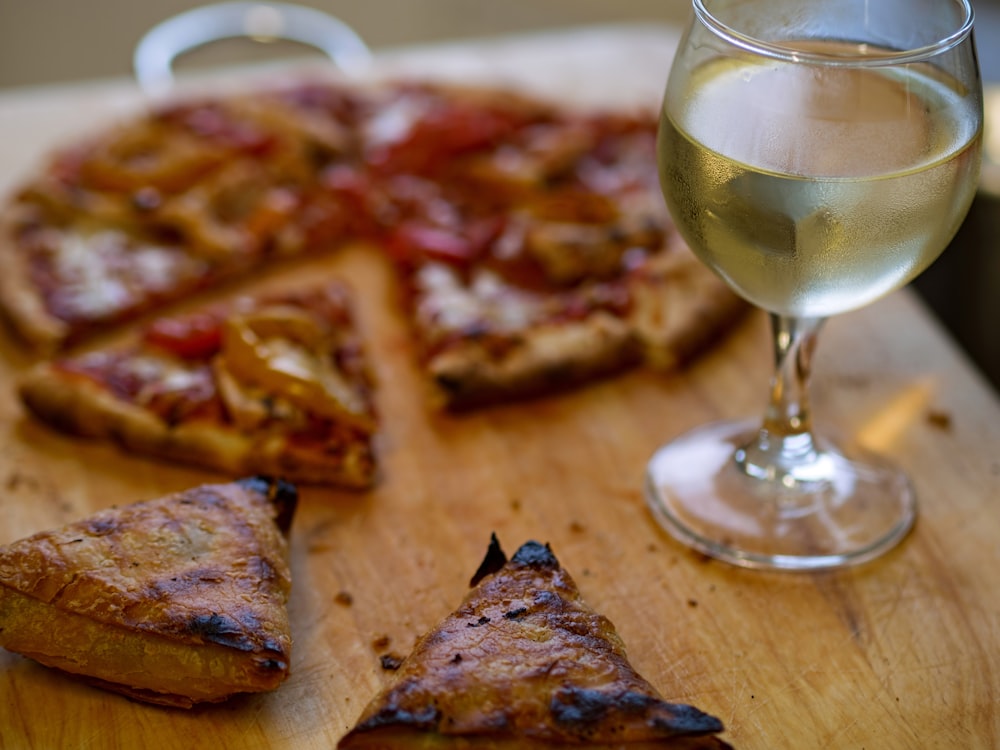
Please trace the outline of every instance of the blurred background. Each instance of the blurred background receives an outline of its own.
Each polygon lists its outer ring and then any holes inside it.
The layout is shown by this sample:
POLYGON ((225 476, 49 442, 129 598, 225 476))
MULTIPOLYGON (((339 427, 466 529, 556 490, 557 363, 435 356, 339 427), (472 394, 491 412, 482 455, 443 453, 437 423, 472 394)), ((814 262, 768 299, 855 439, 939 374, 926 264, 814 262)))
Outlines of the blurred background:
MULTIPOLYGON (((131 76, 132 49, 146 31, 164 19, 202 4, 193 0, 0 0, 0 95, 28 87, 131 76)), ((297 0, 301 4, 324 10, 351 25, 374 50, 408 45, 599 24, 682 24, 689 16, 690 0, 336 0, 297 0)), ((983 189, 954 245, 913 285, 977 366, 1000 390, 1000 251, 1000 188, 997 194, 983 189)), ((1000 85, 1000 0, 973 0, 976 13, 976 33, 983 76, 989 88, 1000 85)), ((178 67, 220 64, 243 60, 306 54, 304 48, 271 44, 263 53, 260 45, 228 43, 193 53, 179 61, 178 67)), ((1000 151, 1000 132, 990 138, 989 125, 994 118, 1000 124, 1000 88, 987 109, 987 142, 995 141, 1000 151)))
MULTIPOLYGON (((0 87, 5 87, 130 74, 132 49, 146 30, 168 17, 203 4, 192 0, 0 0, 0 87)), ((588 24, 634 22, 684 22, 690 6, 689 0, 298 0, 298 4, 320 8, 352 26, 373 49, 466 37, 477 37, 588 24)))
MULTIPOLYGON (((168 17, 204 4, 195 0, 0 0, 0 88, 129 75, 133 46, 149 28, 168 17)), ((299 0, 299 4, 320 8, 348 23, 374 48, 601 23, 683 23, 689 14, 690 0, 299 0)), ((976 12, 980 59, 986 79, 1000 82, 1000 0, 973 0, 976 12)))

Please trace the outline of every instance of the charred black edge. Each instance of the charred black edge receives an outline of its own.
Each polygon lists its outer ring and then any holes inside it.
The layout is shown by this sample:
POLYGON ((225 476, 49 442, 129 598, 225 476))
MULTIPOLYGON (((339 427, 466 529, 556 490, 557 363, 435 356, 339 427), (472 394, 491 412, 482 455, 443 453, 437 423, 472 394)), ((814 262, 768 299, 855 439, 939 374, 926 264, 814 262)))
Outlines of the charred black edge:
POLYGON ((404 727, 417 729, 430 732, 436 731, 441 722, 442 716, 440 709, 433 705, 427 705, 412 711, 394 704, 384 707, 375 714, 357 725, 352 732, 365 732, 375 730, 384 727, 404 727))
POLYGON ((653 723, 657 726, 663 726, 678 734, 694 736, 719 733, 725 730, 723 722, 718 718, 688 704, 670 704, 671 713, 670 718, 654 719, 653 723))
MULTIPOLYGON (((548 543, 542 544, 532 539, 523 544, 509 561, 514 564, 523 567, 558 569, 560 565, 548 543)), ((491 536, 490 543, 485 556, 479 567, 471 579, 469 584, 472 588, 482 581, 486 576, 496 573, 508 563, 508 558, 502 549, 495 532, 491 536)))
POLYGON ((200 637, 209 642, 244 652, 253 652, 256 643, 247 635, 247 629, 233 618, 227 615, 213 612, 209 614, 197 615, 190 620, 187 625, 188 632, 200 637))
POLYGON ((483 560, 475 573, 472 577, 469 584, 472 587, 476 586, 483 578, 500 570, 509 561, 501 546, 495 532, 491 536, 490 542, 486 553, 483 560))
POLYGON ((257 492, 266 497, 276 510, 275 522, 281 531, 286 534, 289 532, 298 502, 298 492, 295 485, 285 480, 261 475, 241 479, 236 482, 248 490, 257 492))
POLYGON ((522 545, 514 555, 511 562, 517 565, 541 569, 545 568, 558 569, 559 563, 548 543, 542 544, 536 541, 530 540, 522 545))

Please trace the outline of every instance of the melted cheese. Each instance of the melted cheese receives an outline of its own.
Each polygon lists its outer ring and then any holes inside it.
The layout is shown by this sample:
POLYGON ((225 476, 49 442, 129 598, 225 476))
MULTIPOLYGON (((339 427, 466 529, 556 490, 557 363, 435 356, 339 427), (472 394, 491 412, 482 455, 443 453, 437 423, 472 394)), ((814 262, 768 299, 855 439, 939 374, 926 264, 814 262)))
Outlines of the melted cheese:
POLYGON ((88 235, 73 233, 62 234, 52 247, 52 260, 54 272, 62 285, 58 293, 58 305, 70 315, 94 319, 113 315, 142 300, 151 293, 173 289, 181 274, 177 254, 162 246, 135 243, 122 232, 107 230, 88 235))
POLYGON ((121 361, 143 384, 134 398, 138 405, 147 405, 152 399, 175 393, 179 394, 198 388, 204 381, 204 373, 193 369, 185 363, 171 358, 152 355, 136 355, 121 361))
POLYGON ((101 260, 107 254, 108 249, 118 242, 118 232, 102 232, 87 238, 74 234, 64 235, 62 240, 55 249, 53 260, 56 274, 63 283, 59 293, 59 304, 72 313, 83 317, 96 318, 116 312, 126 305, 131 296, 122 279, 112 274, 109 265, 101 260))
POLYGON ((545 308, 543 301, 535 295, 529 295, 505 284, 499 276, 485 269, 477 270, 471 282, 467 287, 454 270, 443 264, 425 264, 417 274, 416 283, 421 289, 421 300, 416 312, 419 320, 434 329, 444 332, 484 328, 492 332, 507 333, 523 329, 544 316, 545 308))
POLYGON ((420 121, 427 108, 426 103, 415 97, 400 96, 386 106, 379 108, 375 116, 370 119, 365 125, 364 132, 364 140, 370 147, 378 147, 403 141, 409 134, 416 123, 420 121))

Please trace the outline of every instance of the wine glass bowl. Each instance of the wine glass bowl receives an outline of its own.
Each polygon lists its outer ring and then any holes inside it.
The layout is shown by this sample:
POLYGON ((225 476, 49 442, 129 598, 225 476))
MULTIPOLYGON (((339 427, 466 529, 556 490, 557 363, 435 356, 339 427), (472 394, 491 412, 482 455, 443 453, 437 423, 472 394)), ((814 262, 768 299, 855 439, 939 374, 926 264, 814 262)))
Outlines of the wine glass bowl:
POLYGON ((743 297, 771 314, 776 366, 765 416, 759 422, 720 423, 697 429, 658 449, 647 467, 647 499, 661 523, 677 537, 708 554, 745 566, 802 569, 827 568, 869 560, 897 544, 912 526, 916 511, 912 487, 902 472, 856 447, 833 446, 812 431, 807 385, 818 333, 827 317, 861 307, 907 284, 935 260, 954 236, 970 206, 977 185, 982 133, 982 90, 972 35, 972 9, 967 0, 886 0, 876 5, 857 0, 693 0, 693 16, 677 50, 663 100, 657 151, 664 197, 679 230, 695 253, 743 297))

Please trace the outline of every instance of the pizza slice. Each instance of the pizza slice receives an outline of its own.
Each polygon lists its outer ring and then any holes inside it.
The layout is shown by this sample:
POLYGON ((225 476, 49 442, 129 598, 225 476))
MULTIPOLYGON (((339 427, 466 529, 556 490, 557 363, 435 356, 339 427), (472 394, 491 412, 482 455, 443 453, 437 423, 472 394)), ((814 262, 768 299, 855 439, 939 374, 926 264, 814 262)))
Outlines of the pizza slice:
POLYGON ((223 700, 234 694, 272 690, 279 686, 288 675, 291 641, 286 605, 291 585, 286 538, 297 503, 296 489, 287 483, 256 476, 225 484, 205 485, 156 499, 106 510, 80 521, 0 547, 0 646, 103 687, 142 701, 180 707, 223 700))
POLYGON ((377 428, 372 379, 353 315, 350 290, 342 283, 333 281, 319 286, 239 297, 174 316, 155 319, 126 341, 37 364, 20 380, 19 396, 34 414, 65 432, 115 441, 135 453, 196 465, 238 476, 259 472, 304 482, 358 489, 372 485, 376 475, 374 439, 377 428))
POLYGON ((573 387, 620 371, 639 362, 639 351, 625 316, 628 301, 621 285, 598 283, 555 292, 538 290, 512 281, 494 268, 472 264, 465 268, 451 261, 423 260, 411 273, 408 292, 411 321, 426 376, 433 387, 433 397, 450 409, 464 409, 567 390, 573 387))
POLYGON ((200 289, 249 272, 277 258, 325 249, 314 235, 317 224, 341 243, 350 217, 339 204, 336 188, 320 183, 325 169, 354 159, 358 151, 354 119, 358 115, 356 97, 348 88, 301 85, 290 89, 174 102, 143 113, 56 153, 26 184, 6 201, 0 214, 0 258, 8 272, 0 277, 0 306, 25 342, 49 352, 200 289))
POLYGON ((724 334, 745 308, 736 295, 692 254, 675 229, 658 189, 655 151, 655 119, 622 115, 566 113, 507 134, 502 144, 459 156, 448 165, 448 183, 405 183, 406 198, 416 207, 397 219, 385 243, 403 273, 406 304, 427 373, 446 405, 457 408, 563 390, 647 361, 663 369, 677 367, 724 334))
POLYGON ((723 730, 722 722, 689 705, 667 703, 629 663, 621 640, 610 621, 585 605, 574 582, 545 544, 526 542, 509 561, 494 536, 483 562, 470 584, 474 587, 458 609, 431 632, 422 637, 386 687, 366 708, 356 725, 337 745, 342 750, 391 750, 395 748, 476 748, 490 750, 521 748, 531 750, 566 745, 587 748, 726 748, 715 735, 723 730))

